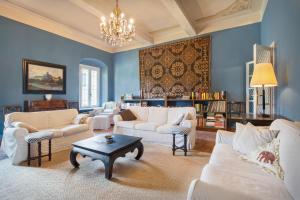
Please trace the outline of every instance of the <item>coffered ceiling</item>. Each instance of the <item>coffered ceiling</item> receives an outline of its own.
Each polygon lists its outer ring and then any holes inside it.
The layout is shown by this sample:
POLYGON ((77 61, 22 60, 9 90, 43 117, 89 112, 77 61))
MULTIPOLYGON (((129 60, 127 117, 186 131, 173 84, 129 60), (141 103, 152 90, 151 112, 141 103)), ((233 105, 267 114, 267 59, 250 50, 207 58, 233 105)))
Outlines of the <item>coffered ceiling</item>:
POLYGON ((0 15, 70 39, 110 52, 117 52, 161 43, 192 36, 200 35, 253 23, 260 22, 262 18, 268 0, 119 0, 120 7, 127 17, 131 17, 135 19, 137 33, 134 41, 125 46, 114 48, 107 44, 100 37, 99 24, 101 15, 108 16, 115 6, 115 0, 0 0, 0 15))

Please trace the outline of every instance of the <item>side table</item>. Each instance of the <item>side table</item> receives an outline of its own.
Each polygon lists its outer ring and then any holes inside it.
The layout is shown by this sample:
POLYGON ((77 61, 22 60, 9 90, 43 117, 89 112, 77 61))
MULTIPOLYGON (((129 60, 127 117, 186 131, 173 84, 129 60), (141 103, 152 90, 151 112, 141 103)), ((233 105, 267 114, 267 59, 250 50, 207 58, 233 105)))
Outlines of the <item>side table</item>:
POLYGON ((174 126, 171 128, 171 132, 173 136, 173 144, 172 146, 173 156, 175 155, 175 151, 178 149, 180 149, 184 151, 184 154, 186 157, 187 153, 187 135, 190 133, 191 129, 189 128, 182 127, 178 126, 174 126), (176 135, 179 135, 184 137, 184 142, 182 146, 177 146, 176 143, 176 135))
POLYGON ((51 140, 53 137, 53 133, 47 132, 37 132, 28 135, 25 137, 25 141, 28 143, 28 147, 27 162, 28 166, 30 166, 30 161, 33 160, 38 159, 38 165, 40 168, 41 164, 41 158, 47 156, 50 162, 52 154, 51 151, 51 140), (41 150, 41 142, 44 140, 48 140, 49 142, 49 146, 48 150, 49 150, 47 155, 42 155, 41 150), (32 157, 31 156, 31 144, 33 144, 36 143, 38 144, 38 156, 32 157))

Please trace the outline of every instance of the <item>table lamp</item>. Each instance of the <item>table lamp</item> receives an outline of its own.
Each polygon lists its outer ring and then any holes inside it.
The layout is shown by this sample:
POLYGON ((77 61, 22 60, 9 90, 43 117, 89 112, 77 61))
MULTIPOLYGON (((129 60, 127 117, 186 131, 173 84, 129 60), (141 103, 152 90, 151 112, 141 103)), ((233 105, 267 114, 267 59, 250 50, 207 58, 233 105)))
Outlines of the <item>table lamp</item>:
POLYGON ((254 70, 250 84, 250 87, 262 87, 262 92, 263 92, 262 96, 263 100, 263 112, 262 117, 269 117, 269 115, 265 114, 265 87, 274 87, 278 85, 274 70, 274 69, 271 63, 258 63, 260 64, 255 64, 254 69, 254 70))

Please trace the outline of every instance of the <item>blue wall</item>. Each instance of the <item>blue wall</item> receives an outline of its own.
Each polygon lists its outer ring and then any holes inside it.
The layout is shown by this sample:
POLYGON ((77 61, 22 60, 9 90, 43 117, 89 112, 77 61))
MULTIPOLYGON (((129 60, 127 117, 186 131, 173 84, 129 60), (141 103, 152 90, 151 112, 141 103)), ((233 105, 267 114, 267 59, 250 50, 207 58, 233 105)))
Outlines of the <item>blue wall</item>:
MULTIPOLYGON (((217 91, 224 90, 228 91, 229 98, 235 100, 245 100, 245 63, 253 59, 253 45, 256 43, 260 43, 260 23, 249 25, 212 33, 212 54, 211 77, 212 90, 217 91)), ((120 96, 126 93, 130 93, 139 94, 139 59, 138 50, 132 50, 130 51, 114 54, 114 71, 115 87, 114 96, 116 101, 120 100, 120 96)))
MULTIPOLYGON (((23 24, 1 17, 0 18, 0 107, 9 104, 16 104, 23 105, 23 101, 29 99, 42 99, 43 95, 24 95, 22 92, 22 59, 25 58, 59 64, 66 65, 67 67, 67 86, 66 95, 55 95, 54 98, 59 98, 78 101, 79 97, 79 63, 84 58, 92 58, 101 61, 102 64, 101 69, 102 75, 101 84, 103 93, 102 94, 101 100, 113 99, 113 77, 112 54, 79 43, 23 24)), ((0 134, 2 133, 3 117, 1 114, 0 123, 1 125, 0 134)))
POLYGON ((276 63, 278 84, 277 91, 277 113, 285 116, 291 119, 300 120, 300 83, 299 79, 300 73, 300 52, 299 48, 300 42, 300 0, 289 0, 285 1, 279 0, 273 0, 268 3, 261 25, 261 40, 263 44, 268 45, 274 40, 276 44, 276 63))
POLYGON ((130 51, 125 52, 115 53, 113 57, 114 63, 113 61, 114 71, 114 97, 116 101, 120 101, 120 96, 125 94, 126 93, 131 94, 135 94, 139 95, 140 93, 140 86, 139 65, 139 50, 135 49, 130 51))

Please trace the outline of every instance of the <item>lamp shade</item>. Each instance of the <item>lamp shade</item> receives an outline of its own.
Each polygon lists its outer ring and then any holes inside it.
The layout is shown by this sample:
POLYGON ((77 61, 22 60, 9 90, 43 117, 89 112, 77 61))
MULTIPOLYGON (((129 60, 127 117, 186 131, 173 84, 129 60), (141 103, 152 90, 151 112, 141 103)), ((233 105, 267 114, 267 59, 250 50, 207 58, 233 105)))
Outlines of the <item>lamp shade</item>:
POLYGON ((273 87, 278 85, 277 80, 275 74, 274 69, 271 63, 260 63, 255 65, 253 75, 250 84, 251 87, 263 87, 261 86, 268 87, 273 87))

